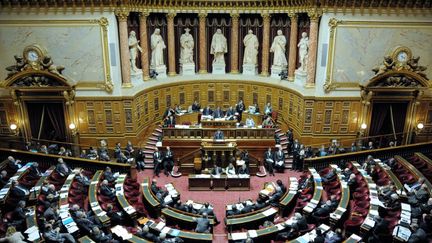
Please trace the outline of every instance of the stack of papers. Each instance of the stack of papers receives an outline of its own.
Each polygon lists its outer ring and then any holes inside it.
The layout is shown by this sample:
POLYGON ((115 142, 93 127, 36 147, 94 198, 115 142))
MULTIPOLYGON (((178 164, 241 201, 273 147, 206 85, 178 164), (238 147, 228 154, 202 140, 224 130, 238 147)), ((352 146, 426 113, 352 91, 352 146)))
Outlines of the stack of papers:
POLYGON ((250 238, 256 238, 258 236, 256 230, 248 230, 248 233, 247 233, 250 238))
POLYGON ((241 232, 237 233, 233 233, 231 234, 232 238, 232 240, 240 240, 247 239, 247 232, 241 232))
POLYGON ((111 232, 124 240, 131 239, 133 235, 129 233, 125 227, 118 225, 114 226, 116 227, 111 228, 111 232))
POLYGON ((266 217, 276 213, 278 211, 274 208, 270 208, 268 209, 263 212, 262 212, 266 217))
POLYGON ((38 239, 40 239, 40 234, 39 229, 35 226, 31 226, 33 227, 28 228, 24 233, 28 234, 28 237, 27 237, 29 241, 34 241, 38 239))

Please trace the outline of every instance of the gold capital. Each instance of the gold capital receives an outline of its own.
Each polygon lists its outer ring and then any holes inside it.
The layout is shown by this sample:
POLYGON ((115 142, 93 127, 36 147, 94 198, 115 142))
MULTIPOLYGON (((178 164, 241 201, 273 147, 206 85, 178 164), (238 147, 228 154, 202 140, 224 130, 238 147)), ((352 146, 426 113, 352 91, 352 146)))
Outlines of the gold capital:
POLYGON ((126 21, 128 17, 129 13, 130 12, 123 10, 119 10, 121 11, 116 11, 115 14, 117 17, 119 21, 126 21))
POLYGON ((231 18, 234 20, 239 20, 237 19, 241 16, 240 15, 239 13, 230 13, 231 18))
POLYGON ((293 21, 297 21, 298 17, 297 13, 293 12, 289 12, 288 15, 292 22, 293 21))
POLYGON ((146 18, 151 14, 147 11, 143 11, 139 13, 140 18, 146 18))
POLYGON ((176 13, 175 12, 171 12, 166 14, 168 20, 174 20, 174 19, 176 15, 176 13))
POLYGON ((205 13, 201 12, 203 13, 198 13, 198 16, 200 20, 203 19, 205 20, 206 16, 207 18, 207 13, 205 13))
POLYGON ((271 17, 272 16, 268 13, 262 13, 261 15, 264 21, 269 21, 271 17))
POLYGON ((310 11, 309 10, 308 15, 311 21, 317 22, 322 14, 322 12, 318 10, 314 9, 310 11))

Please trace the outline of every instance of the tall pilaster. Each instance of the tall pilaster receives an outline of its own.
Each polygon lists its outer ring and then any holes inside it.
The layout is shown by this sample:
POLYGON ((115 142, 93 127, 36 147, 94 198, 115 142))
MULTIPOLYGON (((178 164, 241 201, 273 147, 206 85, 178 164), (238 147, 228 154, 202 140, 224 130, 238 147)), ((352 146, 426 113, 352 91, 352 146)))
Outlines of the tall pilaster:
POLYGON ((198 14, 199 18, 199 66, 199 73, 203 74, 207 73, 207 53, 206 26, 206 21, 207 13, 200 13, 198 14))
POLYGON ((229 50, 229 51, 231 58, 231 73, 235 74, 239 73, 239 67, 238 63, 239 57, 239 48, 238 44, 239 34, 239 16, 241 16, 237 13, 232 13, 230 14, 232 22, 231 31, 231 50, 229 50))
POLYGON ((131 78, 131 66, 129 49, 128 38, 128 33, 127 20, 129 13, 130 12, 124 11, 118 11, 120 12, 116 12, 117 20, 118 18, 119 29, 120 51, 121 66, 122 76, 122 86, 125 87, 132 87, 131 78))
POLYGON ((290 36, 289 49, 288 70, 288 80, 290 81, 294 81, 294 73, 296 68, 297 58, 297 45, 298 25, 298 17, 296 13, 289 13, 288 15, 290 18, 291 23, 290 36))
POLYGON ((316 61, 317 63, 317 48, 318 40, 317 42, 318 34, 318 27, 319 17, 322 15, 318 12, 316 11, 312 11, 308 13, 308 15, 310 19, 310 24, 309 43, 307 71, 306 87, 314 87, 315 85, 316 61))
POLYGON ((174 19, 176 15, 176 13, 168 13, 167 15, 168 45, 168 75, 171 76, 175 76, 176 74, 176 67, 175 52, 175 48, 174 19))
POLYGON ((271 17, 269 13, 262 13, 261 15, 263 19, 263 39, 262 52, 261 71, 261 75, 264 76, 268 76, 269 74, 269 61, 270 41, 270 21, 271 17))
POLYGON ((142 50, 141 53, 141 63, 143 75, 143 80, 148 80, 150 79, 149 74, 149 54, 148 49, 149 51, 148 44, 147 23, 147 18, 149 15, 149 13, 145 11, 146 12, 141 12, 139 16, 139 21, 140 27, 139 25, 140 31, 140 45, 142 50))

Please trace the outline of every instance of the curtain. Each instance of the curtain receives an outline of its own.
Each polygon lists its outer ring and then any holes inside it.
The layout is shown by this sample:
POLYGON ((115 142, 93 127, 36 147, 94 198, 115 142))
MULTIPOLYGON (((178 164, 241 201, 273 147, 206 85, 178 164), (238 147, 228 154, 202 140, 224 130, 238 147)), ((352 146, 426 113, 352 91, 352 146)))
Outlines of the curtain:
POLYGON ((27 110, 30 127, 31 133, 31 137, 37 139, 41 123, 41 119, 42 115, 43 104, 37 103, 27 103, 27 110))
POLYGON ((187 13, 189 14, 177 14, 174 20, 175 45, 176 72, 180 74, 180 65, 179 61, 180 55, 180 38, 183 33, 185 33, 184 29, 189 27, 190 33, 193 37, 194 43, 194 52, 195 72, 198 72, 199 68, 199 20, 197 14, 187 13))
POLYGON ((212 38, 217 29, 220 29, 227 40, 228 51, 225 55, 225 62, 226 66, 225 70, 227 73, 230 72, 231 64, 230 58, 231 48, 231 18, 229 14, 208 14, 207 19, 206 27, 207 45, 207 51, 208 57, 207 61, 208 67, 209 72, 212 72, 212 64, 214 56, 210 54, 212 38))
POLYGON ((249 30, 252 30, 255 35, 257 36, 259 44, 257 60, 258 62, 258 68, 259 74, 261 71, 261 67, 262 45, 262 41, 263 37, 262 32, 262 25, 263 27, 261 15, 255 14, 244 14, 246 15, 241 15, 239 19, 239 40, 238 44, 239 50, 239 69, 241 73, 242 71, 243 66, 244 48, 243 38, 247 35, 249 30))
POLYGON ((48 128, 49 127, 53 127, 54 129, 53 139, 52 137, 51 140, 61 141, 62 142, 67 141, 66 126, 64 115, 63 104, 59 103, 53 103, 51 104, 47 104, 45 107, 45 112, 47 115, 45 118, 46 122, 44 122, 44 123, 49 126, 47 128, 44 124, 44 129, 48 128))
MULTIPOLYGON (((369 135, 370 136, 381 135, 383 131, 383 129, 384 121, 389 118, 386 116, 390 116, 389 112, 390 106, 390 104, 386 103, 375 103, 373 106, 373 110, 370 128, 369 135)), ((386 124, 386 126, 389 125, 391 126, 391 124, 386 124)))

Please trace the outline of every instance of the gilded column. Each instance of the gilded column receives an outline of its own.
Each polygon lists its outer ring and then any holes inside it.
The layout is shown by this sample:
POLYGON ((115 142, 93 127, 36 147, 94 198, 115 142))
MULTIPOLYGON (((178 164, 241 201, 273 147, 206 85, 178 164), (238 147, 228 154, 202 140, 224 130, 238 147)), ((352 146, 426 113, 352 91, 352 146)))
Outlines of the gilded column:
POLYGON ((148 80, 150 79, 149 74, 149 51, 148 44, 147 23, 147 18, 150 14, 147 12, 141 12, 139 16, 141 17, 139 18, 140 24, 140 45, 142 49, 141 54, 141 63, 143 75, 143 80, 148 80))
POLYGON ((269 13, 263 13, 261 15, 263 19, 263 41, 262 48, 261 75, 264 76, 268 76, 269 74, 269 61, 270 41, 270 19, 271 17, 269 13))
POLYGON ((239 67, 238 63, 239 57, 238 58, 239 52, 238 40, 239 36, 239 14, 237 13, 231 13, 232 22, 231 31, 231 50, 229 50, 229 51, 231 58, 231 73, 235 74, 239 73, 239 67))
POLYGON ((168 44, 168 75, 171 76, 175 76, 176 74, 176 69, 175 50, 175 45, 174 26, 174 18, 176 15, 176 13, 168 13, 167 16, 168 44))
POLYGON ((307 72, 306 87, 314 87, 315 85, 316 62, 317 56, 317 47, 318 41, 317 43, 318 31, 318 23, 320 15, 317 11, 313 11, 308 13, 308 15, 310 19, 310 23, 309 44, 308 56, 307 65, 307 72))
POLYGON ((132 87, 131 78, 131 66, 129 49, 128 38, 128 33, 127 20, 129 13, 129 12, 124 11, 120 11, 116 13, 119 25, 119 29, 120 51, 121 66, 122 76, 122 86, 125 87, 132 87))
POLYGON ((298 25, 298 18, 296 13, 289 13, 288 16, 290 17, 291 23, 289 48, 288 71, 288 81, 294 81, 294 73, 296 68, 297 58, 297 45, 298 25))
POLYGON ((207 73, 207 56, 206 27, 206 21, 207 13, 200 13, 198 14, 199 18, 199 65, 199 73, 203 74, 207 73))

